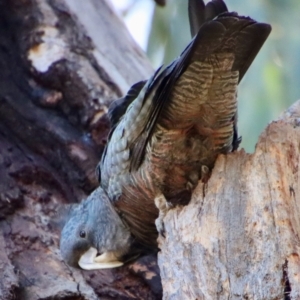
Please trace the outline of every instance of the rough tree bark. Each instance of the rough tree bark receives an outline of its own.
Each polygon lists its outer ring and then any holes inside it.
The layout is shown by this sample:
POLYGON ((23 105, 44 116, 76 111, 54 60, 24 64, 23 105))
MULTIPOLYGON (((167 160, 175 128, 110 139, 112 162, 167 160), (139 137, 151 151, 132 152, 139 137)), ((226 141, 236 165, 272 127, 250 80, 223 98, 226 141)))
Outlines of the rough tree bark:
POLYGON ((152 69, 145 56, 129 35, 124 26, 105 1, 95 0, 76 1, 68 0, 0 0, 0 177, 0 299, 123 299, 161 299, 161 286, 155 257, 148 256, 133 264, 118 269, 87 272, 72 269, 65 265, 59 254, 58 247, 59 233, 52 222, 58 207, 63 203, 76 202, 87 196, 97 185, 94 169, 99 160, 108 131, 108 124, 105 113, 110 102, 127 91, 131 84, 150 76, 152 69))
MULTIPOLYGON (((132 83, 149 77, 152 70, 145 56, 134 43, 122 24, 104 0, 73 1, 69 0, 0 0, 0 243, 0 299, 161 299, 161 289, 155 257, 146 257, 135 263, 118 269, 84 272, 67 267, 61 259, 58 249, 58 232, 51 222, 58 207, 63 203, 80 201, 98 185, 93 172, 106 140, 108 125, 105 113, 111 100, 125 93, 132 83)), ((165 217, 166 239, 160 239, 161 251, 159 258, 165 299, 283 299, 296 299, 300 297, 299 268, 299 163, 299 116, 295 108, 285 118, 271 124, 262 135, 254 154, 250 155, 242 151, 226 156, 220 156, 207 186, 199 185, 189 206, 173 208, 165 217)))

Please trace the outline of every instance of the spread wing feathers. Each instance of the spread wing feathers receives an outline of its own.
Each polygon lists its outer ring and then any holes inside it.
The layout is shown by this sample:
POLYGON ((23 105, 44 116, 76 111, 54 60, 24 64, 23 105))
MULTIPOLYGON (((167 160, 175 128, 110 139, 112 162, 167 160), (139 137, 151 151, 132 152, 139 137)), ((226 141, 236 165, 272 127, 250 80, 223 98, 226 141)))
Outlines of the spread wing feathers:
POLYGON ((151 93, 154 97, 149 107, 150 111, 147 115, 146 126, 137 139, 132 149, 131 164, 131 170, 137 170, 144 158, 146 146, 159 119, 161 123, 170 128, 180 128, 188 129, 193 124, 200 123, 199 133, 208 134, 210 129, 215 130, 211 134, 219 137, 219 143, 227 146, 223 152, 229 151, 232 146, 234 133, 234 121, 236 109, 236 86, 248 68, 272 29, 268 24, 258 23, 250 18, 241 17, 234 13, 227 13, 222 15, 215 20, 207 22, 201 27, 198 33, 179 58, 170 65, 163 79, 159 76, 160 85, 153 84, 158 87, 155 93, 151 93), (225 126, 224 122, 232 122, 225 126), (193 99, 198 95, 199 99, 193 99))
POLYGON ((222 40, 225 28, 220 24, 216 22, 210 22, 203 25, 201 29, 197 35, 188 46, 177 60, 170 64, 165 73, 161 73, 160 76, 161 83, 156 89, 151 100, 150 110, 148 114, 148 120, 145 122, 146 126, 136 141, 132 150, 131 163, 130 170, 134 171, 138 169, 144 158, 146 146, 150 138, 157 121, 166 104, 168 104, 171 97, 171 93, 175 83, 191 62, 197 58, 199 60, 204 60, 209 54, 214 52, 222 40), (163 74, 164 78, 161 78, 163 74))
POLYGON ((125 97, 120 98, 112 102, 108 110, 107 114, 110 121, 110 125, 113 131, 115 127, 119 122, 125 113, 129 105, 136 99, 142 88, 143 88, 147 81, 141 81, 136 83, 130 88, 125 97))
POLYGON ((145 157, 146 147, 154 131, 158 125, 168 129, 179 129, 186 132, 192 128, 201 135, 210 139, 209 148, 216 153, 231 151, 237 141, 233 139, 236 134, 234 126, 236 110, 236 87, 241 78, 245 73, 270 32, 269 24, 258 23, 250 18, 241 17, 234 13, 224 13, 215 19, 204 23, 197 34, 178 59, 177 59, 162 71, 158 70, 154 74, 143 87, 134 101, 131 97, 126 112, 122 111, 123 117, 114 117, 114 123, 119 122, 112 134, 106 150, 101 161, 101 185, 108 193, 110 199, 114 200, 119 197, 130 173, 138 170, 145 157))
MULTIPOLYGON (((124 183, 122 180, 122 174, 128 173, 130 168, 130 159, 132 155, 132 149, 134 144, 143 133, 143 131, 146 127, 149 116, 148 116, 152 111, 150 108, 153 97, 157 87, 168 72, 169 68, 166 68, 160 75, 159 73, 161 69, 160 67, 149 80, 144 85, 134 99, 130 99, 122 109, 122 110, 126 110, 121 117, 118 113, 118 107, 114 108, 110 115, 115 127, 111 131, 109 137, 109 141, 102 156, 98 170, 101 170, 101 186, 108 191, 110 198, 113 199, 121 194, 121 188, 124 183)), ((137 93, 137 89, 130 89, 134 92, 129 94, 133 95, 137 93)), ((120 100, 125 102, 127 100, 120 100)))
MULTIPOLYGON (((147 81, 141 81, 136 83, 129 89, 129 90, 125 96, 113 101, 109 107, 107 114, 108 117, 110 122, 110 127, 111 129, 108 136, 108 140, 107 142, 108 144, 114 131, 116 127, 124 115, 126 111, 129 106, 137 97, 145 85, 147 81)), ((98 180, 99 183, 101 183, 101 160, 100 162, 96 168, 96 176, 98 180)), ((107 146, 104 150, 102 157, 102 161, 105 157, 107 152, 107 146)))
POLYGON ((204 22, 213 19, 222 13, 228 11, 226 5, 223 1, 224 0, 213 0, 206 5, 204 4, 203 0, 189 0, 188 9, 190 28, 192 38, 193 37, 197 34, 204 22))

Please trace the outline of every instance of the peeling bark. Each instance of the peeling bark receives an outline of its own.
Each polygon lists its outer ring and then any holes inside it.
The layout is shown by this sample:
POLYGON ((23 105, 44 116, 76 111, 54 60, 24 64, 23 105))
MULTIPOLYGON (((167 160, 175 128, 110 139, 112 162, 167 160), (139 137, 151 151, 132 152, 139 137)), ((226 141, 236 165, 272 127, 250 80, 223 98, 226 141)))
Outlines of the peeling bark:
POLYGON ((159 262, 165 299, 300 299, 300 247, 300 197, 300 173, 299 169, 300 155, 300 100, 277 121, 272 122, 262 134, 253 154, 247 154, 243 150, 224 156, 219 156, 211 177, 206 185, 199 183, 188 206, 171 209, 165 218, 166 239, 160 238, 161 251, 159 255, 159 262))
POLYGON ((58 208, 64 203, 78 202, 89 194, 97 185, 95 169, 106 141, 108 124, 105 113, 110 102, 126 92, 130 85, 139 80, 149 77, 152 70, 145 56, 132 39, 121 22, 104 0, 71 1, 67 0, 23 0, 0 0, 0 9, 0 179, 0 299, 81 299, 161 299, 161 285, 155 256, 149 256, 141 259, 135 263, 113 270, 84 272, 70 268, 61 259, 58 248, 59 233, 53 223, 58 208))

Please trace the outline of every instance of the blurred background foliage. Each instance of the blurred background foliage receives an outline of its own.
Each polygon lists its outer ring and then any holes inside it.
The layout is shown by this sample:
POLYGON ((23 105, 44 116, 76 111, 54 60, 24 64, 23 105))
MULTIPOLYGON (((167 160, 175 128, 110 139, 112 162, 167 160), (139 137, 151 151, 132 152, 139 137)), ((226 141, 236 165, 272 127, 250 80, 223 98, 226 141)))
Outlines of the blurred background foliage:
MULTIPOLYGON (((253 151, 259 135, 270 121, 276 119, 282 111, 300 98, 300 0, 254 0, 250 1, 230 0, 225 0, 229 11, 237 11, 240 15, 250 16, 259 21, 270 23, 272 27, 272 33, 239 86, 239 119, 238 123, 239 133, 243 137, 242 146, 249 152, 253 151)), ((166 7, 159 7, 150 0, 112 0, 123 17, 133 35, 146 51, 155 69, 163 63, 167 64, 180 54, 190 40, 190 36, 187 9, 187 0, 167 0, 166 7)))

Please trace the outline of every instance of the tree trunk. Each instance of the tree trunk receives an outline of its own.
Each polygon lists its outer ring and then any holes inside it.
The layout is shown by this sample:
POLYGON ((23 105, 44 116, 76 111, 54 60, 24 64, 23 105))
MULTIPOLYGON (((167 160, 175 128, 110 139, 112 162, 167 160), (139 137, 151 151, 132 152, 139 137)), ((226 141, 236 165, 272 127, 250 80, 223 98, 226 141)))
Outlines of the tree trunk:
POLYGON ((0 0, 0 172, 0 299, 105 299, 161 299, 161 286, 155 257, 148 256, 133 264, 118 269, 86 272, 70 268, 62 261, 58 249, 59 233, 52 221, 58 208, 64 203, 76 202, 87 196, 97 185, 95 172, 108 132, 108 124, 105 113, 110 102, 127 91, 130 85, 151 75, 152 69, 146 57, 132 39, 121 22, 104 0, 73 1, 69 0, 0 0))
POLYGON ((165 218, 166 239, 160 238, 161 251, 159 255, 159 262, 165 299, 295 299, 300 299, 300 173, 299 169, 300 157, 300 99, 277 121, 272 122, 261 135, 254 154, 247 154, 243 150, 227 155, 219 156, 211 177, 206 185, 200 183, 194 193, 191 202, 186 207, 177 207, 169 211, 165 218))
MULTIPOLYGON (((58 208, 64 203, 76 202, 87 196, 97 185, 94 170, 103 149, 108 131, 108 124, 105 114, 110 101, 125 93, 130 85, 151 75, 152 69, 145 56, 134 43, 122 24, 104 0, 73 1, 69 0, 0 0, 0 257, 0 299, 161 299, 161 286, 155 256, 147 256, 130 265, 111 270, 83 271, 70 268, 62 261, 58 249, 59 233, 52 221, 58 208)), ((255 153, 251 155, 241 151, 220 158, 207 185, 199 184, 189 206, 172 208, 165 218, 166 239, 160 238, 161 251, 159 257, 165 299, 298 299, 300 295, 299 270, 299 198, 299 116, 295 107, 285 118, 270 125, 260 139, 255 153)))

